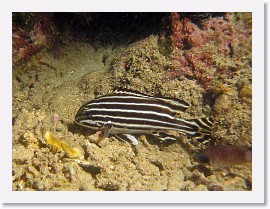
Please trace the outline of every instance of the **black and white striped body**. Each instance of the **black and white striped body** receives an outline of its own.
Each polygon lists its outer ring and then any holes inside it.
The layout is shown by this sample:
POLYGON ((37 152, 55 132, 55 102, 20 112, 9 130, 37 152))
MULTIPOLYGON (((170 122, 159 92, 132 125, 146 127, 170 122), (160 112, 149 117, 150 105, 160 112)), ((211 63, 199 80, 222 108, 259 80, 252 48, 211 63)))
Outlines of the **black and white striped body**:
MULTIPOLYGON (((207 118, 186 120, 175 117, 177 113, 185 111, 189 105, 184 101, 177 99, 162 97, 155 97, 135 92, 124 90, 120 90, 108 95, 97 98, 83 105, 79 110, 75 117, 75 121, 80 125, 96 130, 102 130, 105 136, 127 134, 152 134, 158 136, 162 136, 158 133, 165 133, 171 130, 183 132, 193 137, 202 142, 208 139, 211 133, 212 122, 207 118)), ((163 134, 164 138, 166 139, 165 135, 163 134)))

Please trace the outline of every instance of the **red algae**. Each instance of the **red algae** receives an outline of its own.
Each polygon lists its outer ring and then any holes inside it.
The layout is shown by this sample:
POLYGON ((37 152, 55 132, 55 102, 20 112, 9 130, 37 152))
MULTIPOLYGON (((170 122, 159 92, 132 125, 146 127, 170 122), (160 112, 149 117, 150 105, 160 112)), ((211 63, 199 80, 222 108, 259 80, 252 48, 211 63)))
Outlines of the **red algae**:
MULTIPOLYGON (((189 79, 196 80, 199 85, 205 90, 208 90, 211 80, 220 75, 224 75, 228 77, 232 77, 234 72, 240 69, 243 64, 241 59, 245 59, 246 53, 245 51, 239 51, 240 46, 245 45, 246 40, 251 37, 251 27, 243 20, 237 16, 237 13, 225 13, 221 16, 209 17, 205 19, 201 19, 199 24, 193 20, 191 16, 185 15, 181 13, 171 13, 168 17, 166 23, 170 29, 165 28, 161 36, 166 36, 170 38, 174 47, 174 52, 171 58, 175 60, 171 77, 183 76, 189 79)), ((246 50, 251 50, 251 43, 249 47, 247 44, 246 50)))
POLYGON ((201 30, 194 24, 193 24, 189 18, 183 18, 182 20, 180 14, 176 13, 171 13, 169 17, 170 26, 171 30, 171 38, 175 47, 179 49, 186 48, 190 48, 194 47, 201 46, 203 42, 208 40, 209 42, 209 36, 205 31, 201 30))
POLYGON ((22 13, 22 17, 26 22, 23 28, 21 25, 15 26, 17 25, 13 24, 12 29, 12 52, 13 62, 19 64, 29 60, 32 56, 36 54, 45 47, 50 47, 52 43, 53 28, 52 13, 45 13, 41 15, 33 13, 31 15, 27 13, 22 13))
POLYGON ((233 165, 248 163, 252 163, 252 151, 249 150, 242 147, 240 147, 232 145, 221 145, 217 146, 213 146, 200 151, 199 152, 195 154, 195 160, 201 163, 209 164, 216 167, 229 167, 233 165))

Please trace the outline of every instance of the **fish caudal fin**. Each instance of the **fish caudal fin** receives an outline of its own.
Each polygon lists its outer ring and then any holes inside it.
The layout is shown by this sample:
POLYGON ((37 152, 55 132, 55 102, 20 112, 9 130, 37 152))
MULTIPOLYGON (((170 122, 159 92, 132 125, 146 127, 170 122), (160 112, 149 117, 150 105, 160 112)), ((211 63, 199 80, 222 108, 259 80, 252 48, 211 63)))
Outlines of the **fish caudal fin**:
POLYGON ((211 118, 202 118, 198 119, 192 119, 186 120, 178 119, 179 121, 180 131, 185 133, 189 136, 201 143, 205 144, 209 142, 211 138, 212 133, 212 129, 213 121, 211 118))

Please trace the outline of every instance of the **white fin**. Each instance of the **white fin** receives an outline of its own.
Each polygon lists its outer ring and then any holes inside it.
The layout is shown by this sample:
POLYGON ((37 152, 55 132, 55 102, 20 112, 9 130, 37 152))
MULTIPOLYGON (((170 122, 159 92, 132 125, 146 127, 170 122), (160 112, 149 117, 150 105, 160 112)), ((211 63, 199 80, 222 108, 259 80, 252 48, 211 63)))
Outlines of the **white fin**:
POLYGON ((131 141, 132 144, 136 146, 137 144, 138 146, 138 141, 133 135, 127 134, 117 134, 119 135, 115 135, 115 137, 121 140, 126 141, 128 140, 131 141))

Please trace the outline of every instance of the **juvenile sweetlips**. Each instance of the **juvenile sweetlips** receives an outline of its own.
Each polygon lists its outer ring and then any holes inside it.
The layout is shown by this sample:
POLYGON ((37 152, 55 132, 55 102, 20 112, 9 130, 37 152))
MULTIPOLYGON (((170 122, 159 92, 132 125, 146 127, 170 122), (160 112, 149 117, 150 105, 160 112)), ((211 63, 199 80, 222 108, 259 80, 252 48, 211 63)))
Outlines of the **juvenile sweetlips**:
POLYGON ((240 164, 248 163, 252 163, 252 151, 242 147, 240 147, 233 145, 220 145, 218 146, 213 146, 200 151, 199 152, 195 154, 194 159, 199 162, 205 164, 209 164, 216 167, 229 167, 233 165, 240 164))

